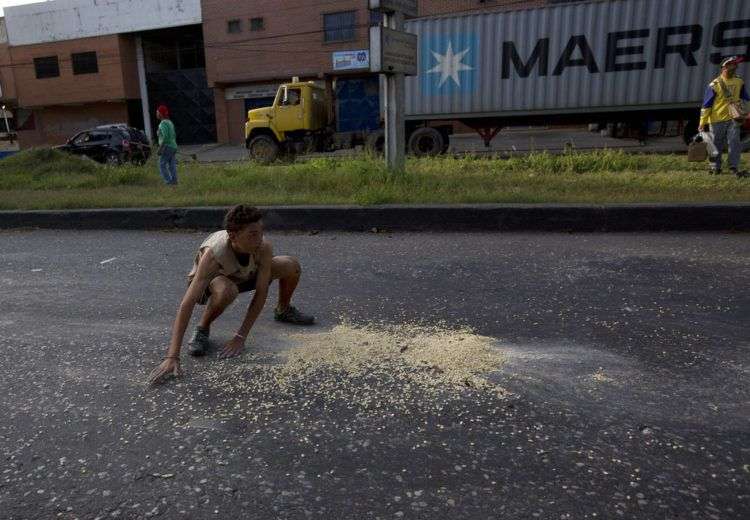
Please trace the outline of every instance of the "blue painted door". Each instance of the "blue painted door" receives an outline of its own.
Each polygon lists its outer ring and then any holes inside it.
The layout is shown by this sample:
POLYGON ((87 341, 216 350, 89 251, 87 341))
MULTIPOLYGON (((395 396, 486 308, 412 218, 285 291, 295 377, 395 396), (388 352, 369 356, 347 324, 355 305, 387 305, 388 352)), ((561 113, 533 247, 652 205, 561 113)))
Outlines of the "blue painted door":
POLYGON ((342 79, 336 80, 336 111, 337 131, 342 132, 371 131, 380 127, 379 96, 379 80, 377 76, 364 78, 342 79))

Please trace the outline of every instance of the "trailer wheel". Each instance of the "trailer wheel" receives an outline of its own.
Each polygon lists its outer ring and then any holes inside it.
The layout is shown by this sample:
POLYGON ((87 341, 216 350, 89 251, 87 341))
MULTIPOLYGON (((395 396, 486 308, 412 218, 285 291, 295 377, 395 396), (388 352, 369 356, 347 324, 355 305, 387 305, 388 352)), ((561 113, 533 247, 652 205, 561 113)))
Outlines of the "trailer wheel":
POLYGON ((263 164, 268 164, 276 160, 279 154, 279 146, 273 138, 267 135, 258 135, 250 140, 247 146, 250 159, 263 164))
POLYGON ((442 135, 437 129, 429 127, 423 127, 415 130, 409 138, 408 148, 411 153, 416 156, 434 156, 442 153, 445 145, 444 139, 442 135))
POLYGON ((365 141, 365 148, 367 152, 373 155, 381 155, 384 153, 385 143, 385 136, 383 130, 377 130, 377 131, 370 133, 367 137, 365 141))

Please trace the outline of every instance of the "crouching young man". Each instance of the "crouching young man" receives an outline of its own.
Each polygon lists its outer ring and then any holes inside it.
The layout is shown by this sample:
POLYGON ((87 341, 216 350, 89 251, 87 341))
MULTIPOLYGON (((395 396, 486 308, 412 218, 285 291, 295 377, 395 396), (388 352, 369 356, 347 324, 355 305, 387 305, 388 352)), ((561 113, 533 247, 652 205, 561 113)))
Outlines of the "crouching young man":
POLYGON ((207 306, 189 344, 189 353, 194 356, 204 355, 208 351, 210 326, 237 297, 241 292, 256 291, 243 321, 232 338, 224 346, 219 357, 234 357, 242 352, 249 333, 265 304, 270 283, 275 279, 279 279, 279 298, 273 317, 278 321, 302 325, 314 324, 314 318, 304 314, 291 305, 291 299, 299 281, 301 270, 298 260, 288 256, 273 256, 272 244, 264 238, 260 211, 251 206, 239 205, 230 209, 224 219, 224 230, 213 233, 202 243, 196 255, 193 268, 189 275, 189 285, 180 305, 173 327, 170 345, 163 361, 149 376, 149 382, 154 384, 171 375, 178 376, 180 372, 179 356, 184 335, 196 304, 207 306))

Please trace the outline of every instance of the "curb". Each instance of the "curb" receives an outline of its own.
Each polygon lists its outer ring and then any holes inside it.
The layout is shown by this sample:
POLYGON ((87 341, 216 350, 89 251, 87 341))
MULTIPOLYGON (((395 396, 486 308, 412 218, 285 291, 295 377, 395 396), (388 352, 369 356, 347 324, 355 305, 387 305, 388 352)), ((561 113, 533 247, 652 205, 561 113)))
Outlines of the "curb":
MULTIPOLYGON (((283 206, 261 207, 265 215, 264 220, 267 229, 286 231, 368 231, 373 229, 391 231, 563 231, 571 232, 626 231, 750 231, 750 203, 729 204, 698 204, 540 205, 508 204, 455 205, 448 206, 408 205, 360 206, 283 206)), ((213 230, 221 228, 226 207, 199 207, 195 208, 150 208, 20 211, 0 211, 0 229, 32 228, 78 230, 166 230, 170 229, 213 230)))

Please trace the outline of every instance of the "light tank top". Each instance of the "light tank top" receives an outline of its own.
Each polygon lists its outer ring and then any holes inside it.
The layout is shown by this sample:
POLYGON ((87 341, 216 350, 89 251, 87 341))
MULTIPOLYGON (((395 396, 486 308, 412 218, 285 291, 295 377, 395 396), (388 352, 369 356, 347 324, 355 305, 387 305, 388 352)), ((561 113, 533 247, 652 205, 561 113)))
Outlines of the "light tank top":
POLYGON ((240 263, 235 253, 230 246, 229 237, 226 230, 222 230, 211 234, 201 245, 198 253, 196 254, 193 267, 189 275, 189 280, 193 278, 197 271, 198 265, 201 255, 206 249, 210 249, 220 266, 220 271, 215 274, 225 276, 235 283, 240 283, 251 279, 255 277, 257 269, 255 259, 250 254, 248 265, 244 266, 240 263))

